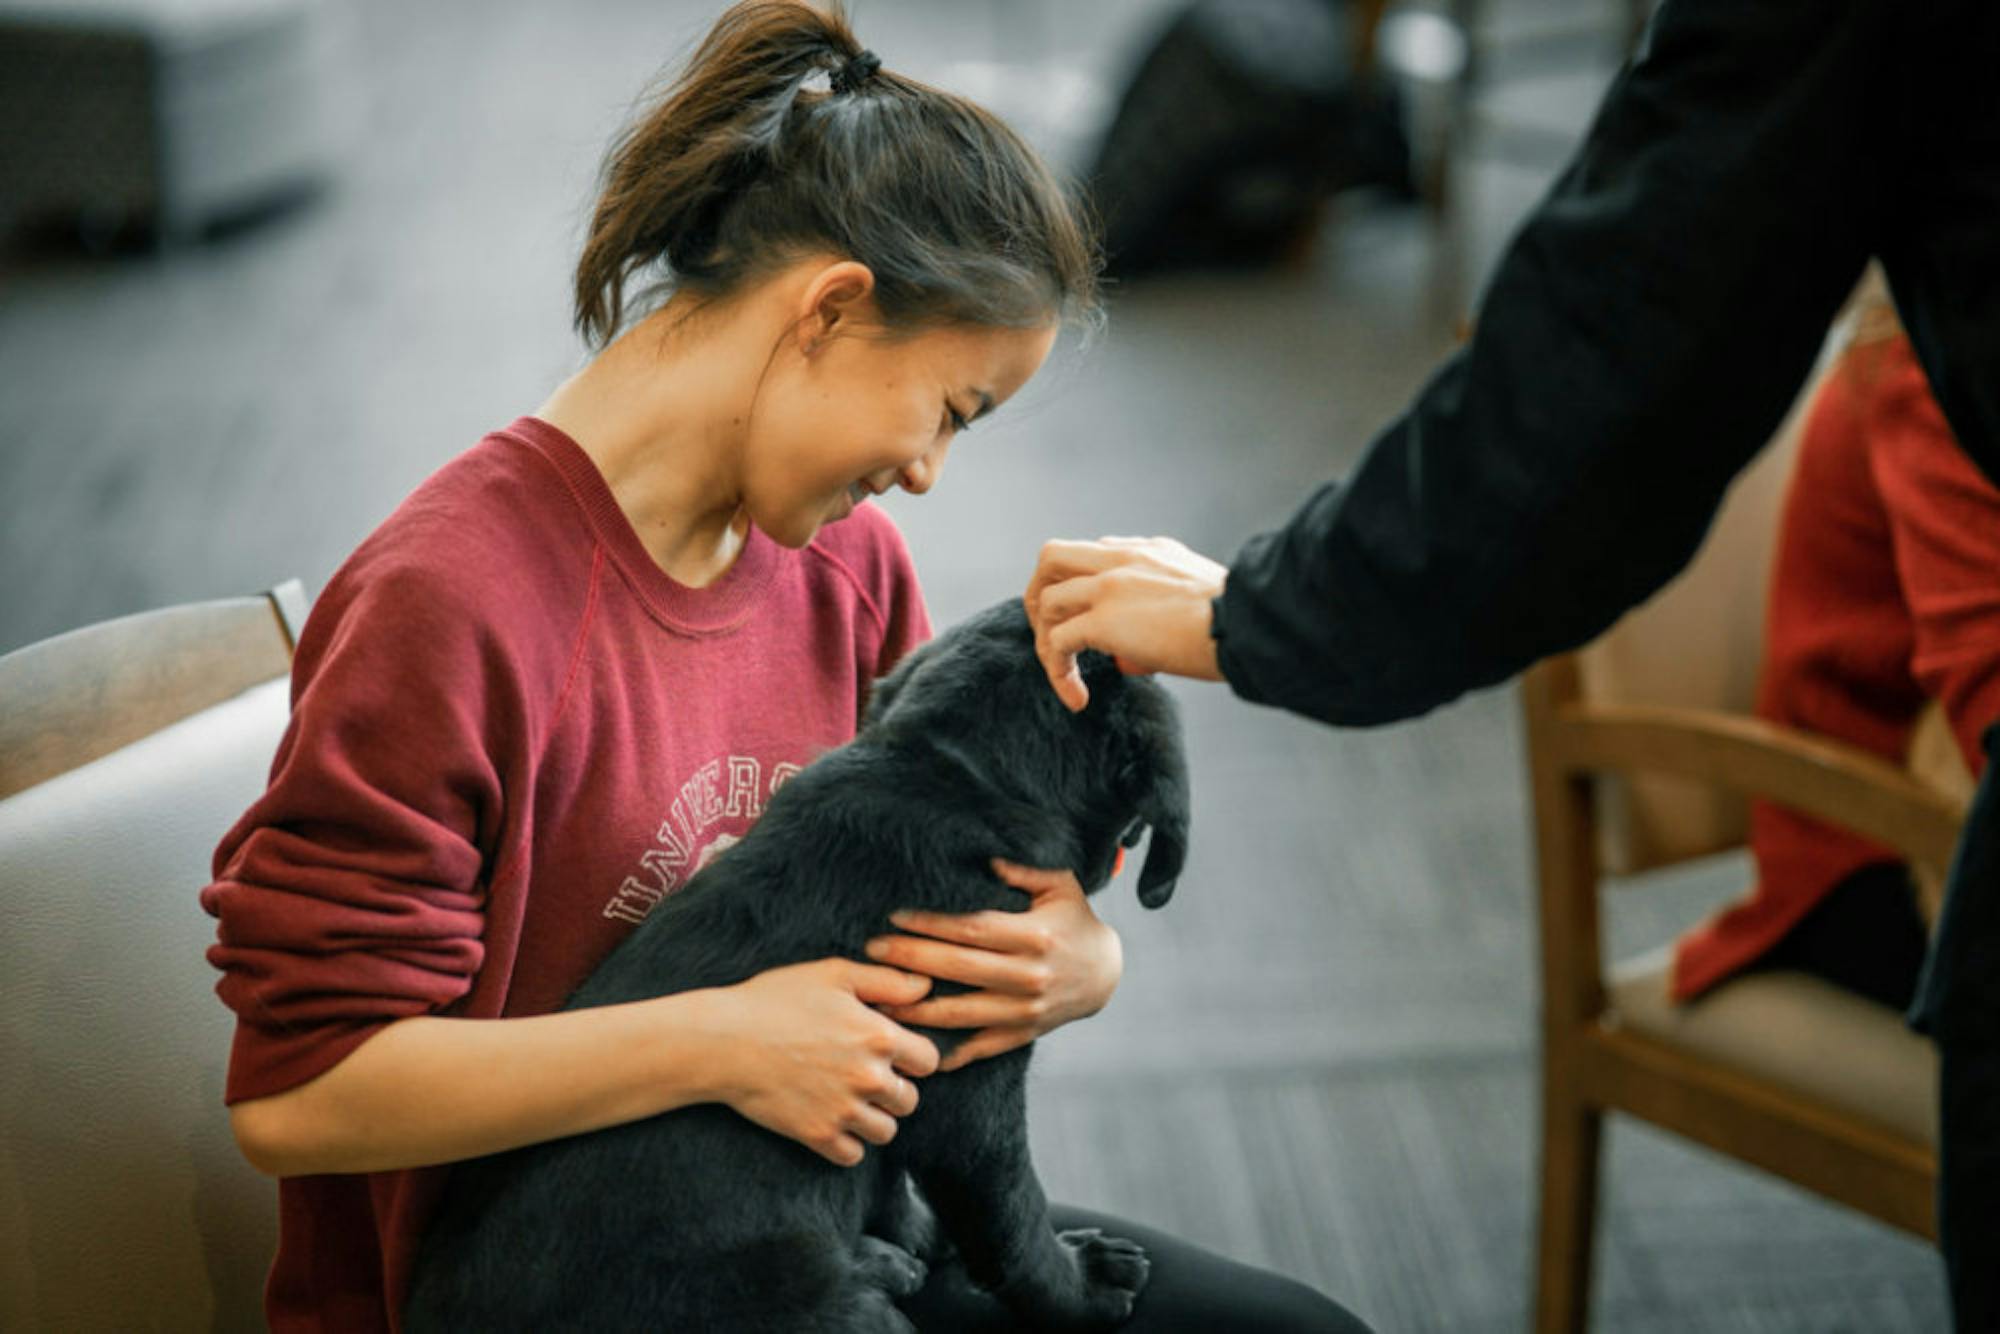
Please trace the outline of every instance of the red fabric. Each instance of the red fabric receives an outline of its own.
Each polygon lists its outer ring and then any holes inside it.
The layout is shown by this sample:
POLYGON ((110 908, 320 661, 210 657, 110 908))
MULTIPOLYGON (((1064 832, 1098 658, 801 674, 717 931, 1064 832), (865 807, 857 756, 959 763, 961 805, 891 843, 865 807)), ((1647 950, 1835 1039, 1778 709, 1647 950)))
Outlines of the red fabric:
MULTIPOLYGON (((1765 653, 1756 709, 1759 716, 1844 740, 1901 764, 1914 722, 1929 698, 1942 701, 1961 752, 1975 775, 1984 764, 1979 734, 2000 715, 2000 494, 1957 447, 1906 338, 1898 337, 1852 349, 1825 382, 1812 405, 1785 508, 1767 615, 1765 653)), ((1897 859, 1890 848, 1761 801, 1752 806, 1751 839, 1758 879, 1750 894, 1682 936, 1676 951, 1673 994, 1685 1001, 1723 981, 1767 952, 1834 886, 1864 865, 1897 859)))
MULTIPOLYGON (((752 531, 733 568, 699 591, 674 583, 652 562, 587 455, 554 427, 528 417, 483 441, 425 482, 337 572, 309 617, 294 665, 292 718, 274 761, 269 788, 220 843, 202 905, 218 918, 218 993, 239 1016, 226 1095, 229 1102, 281 1092, 319 1075, 390 1021, 413 1015, 515 1016, 553 1010, 656 901, 751 826, 771 792, 803 764, 853 735, 868 684, 930 632, 908 551, 885 514, 867 504, 795 553, 752 531)), ((394 1328, 415 1243, 442 1176, 435 1170, 282 1181, 280 1247, 267 1292, 267 1315, 277 1331, 394 1328)))

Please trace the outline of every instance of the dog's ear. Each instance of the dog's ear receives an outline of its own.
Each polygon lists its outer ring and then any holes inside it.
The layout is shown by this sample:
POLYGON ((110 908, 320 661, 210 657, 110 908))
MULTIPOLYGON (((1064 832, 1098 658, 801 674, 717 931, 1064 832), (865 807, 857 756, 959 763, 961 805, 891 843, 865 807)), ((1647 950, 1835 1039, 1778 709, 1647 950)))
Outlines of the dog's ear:
MULTIPOLYGON (((1162 907, 1172 896, 1187 857, 1191 804, 1190 784, 1179 722, 1171 701, 1161 690, 1139 719, 1143 756, 1138 797, 1138 816, 1152 831, 1137 890, 1141 903, 1148 908, 1162 907)), ((1136 842, 1136 827, 1127 834, 1127 847, 1136 842)))

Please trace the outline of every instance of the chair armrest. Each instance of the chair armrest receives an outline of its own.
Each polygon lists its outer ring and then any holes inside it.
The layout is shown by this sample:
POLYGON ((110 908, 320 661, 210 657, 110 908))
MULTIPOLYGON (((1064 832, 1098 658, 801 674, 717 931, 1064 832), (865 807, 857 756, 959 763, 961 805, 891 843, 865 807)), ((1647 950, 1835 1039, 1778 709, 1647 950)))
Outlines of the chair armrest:
POLYGON ((1882 841, 1912 862, 1943 869, 1949 866, 1964 817, 1964 805, 1910 776, 1905 770, 1851 745, 1753 717, 1694 708, 1571 701, 1556 704, 1545 739, 1554 765, 1569 773, 1646 772, 1673 775, 1765 798, 1882 841))

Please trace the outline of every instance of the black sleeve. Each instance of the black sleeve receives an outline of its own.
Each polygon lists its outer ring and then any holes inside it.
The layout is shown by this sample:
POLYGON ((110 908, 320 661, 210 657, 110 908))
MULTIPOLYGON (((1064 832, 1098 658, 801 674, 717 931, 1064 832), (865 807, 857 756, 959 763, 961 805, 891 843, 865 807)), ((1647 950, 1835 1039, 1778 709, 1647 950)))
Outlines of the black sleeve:
POLYGON ((2000 55, 2000 5, 1990 0, 1929 0, 1911 9, 1903 76, 1883 110, 1897 116, 1883 238, 1877 249, 1903 321, 1958 442, 1989 479, 2000 485, 2000 101, 1994 94, 1994 63, 2000 55))
POLYGON ((1581 149, 1511 243, 1484 298, 1474 338, 1446 364, 1343 482, 1322 486, 1284 527, 1251 540, 1235 560, 1213 620, 1223 672, 1238 695, 1339 724, 1375 724, 1417 714, 1594 636, 1673 575, 1692 556, 1728 483, 1774 431, 1880 235, 1888 185, 1881 97, 1905 59, 1893 0, 1665 0, 1634 58, 1613 84, 1581 149))

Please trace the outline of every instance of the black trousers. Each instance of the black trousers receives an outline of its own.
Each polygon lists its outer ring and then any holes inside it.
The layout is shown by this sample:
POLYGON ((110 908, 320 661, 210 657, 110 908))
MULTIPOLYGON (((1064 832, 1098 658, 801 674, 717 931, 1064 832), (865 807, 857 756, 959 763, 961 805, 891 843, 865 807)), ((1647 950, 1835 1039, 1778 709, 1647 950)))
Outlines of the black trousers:
MULTIPOLYGON (((1367 1334, 1370 1328, 1347 1310, 1307 1286, 1275 1274, 1245 1266, 1143 1225, 1077 1208, 1055 1205, 1050 1211, 1056 1229, 1095 1228, 1142 1244, 1151 1262, 1150 1278, 1121 1334, 1367 1334)), ((924 1334, 1035 1334, 1017 1326, 997 1300, 972 1286, 954 1265, 936 1269, 923 1289, 900 1306, 924 1334)))
POLYGON ((1810 973, 1892 1009, 1903 1010, 1911 1005, 1928 948, 1928 931, 1920 913, 1908 870, 1902 863, 1879 863, 1861 868, 1835 886, 1753 969, 1791 969, 1810 973))
POLYGON ((1940 1056, 1940 1140, 1938 1218, 1957 1331, 1971 1334, 2000 1329, 2000 762, 2000 724, 1983 734, 1987 763, 1972 802, 1947 884, 1944 906, 1911 1012, 1912 1023, 1935 1040, 1940 1056))

